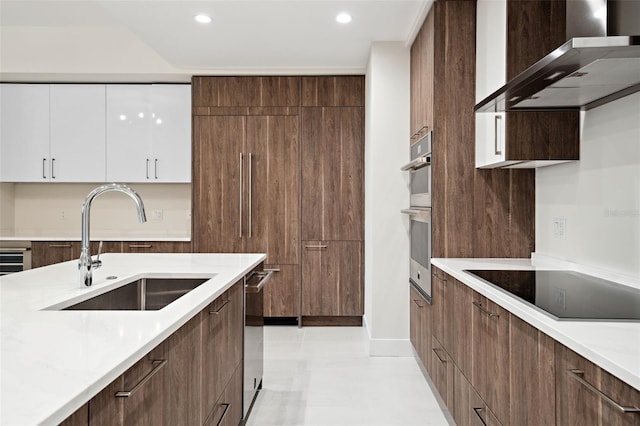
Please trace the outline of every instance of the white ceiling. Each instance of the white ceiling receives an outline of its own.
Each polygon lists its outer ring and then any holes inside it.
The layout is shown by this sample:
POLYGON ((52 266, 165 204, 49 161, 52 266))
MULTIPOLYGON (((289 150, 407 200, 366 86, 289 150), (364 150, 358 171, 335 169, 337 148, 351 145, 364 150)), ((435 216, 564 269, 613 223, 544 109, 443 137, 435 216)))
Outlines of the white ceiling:
POLYGON ((201 1, 155 0, 131 1, 113 0, 109 1, 91 0, 62 1, 0 0, 0 78, 5 81, 187 81, 193 74, 258 74, 363 73, 366 67, 371 43, 377 41, 398 41, 410 44, 433 0, 219 0, 201 1), (344 10, 354 17, 350 25, 337 24, 335 16, 344 10), (197 24, 192 17, 199 13, 207 13, 214 19, 210 25, 197 24))

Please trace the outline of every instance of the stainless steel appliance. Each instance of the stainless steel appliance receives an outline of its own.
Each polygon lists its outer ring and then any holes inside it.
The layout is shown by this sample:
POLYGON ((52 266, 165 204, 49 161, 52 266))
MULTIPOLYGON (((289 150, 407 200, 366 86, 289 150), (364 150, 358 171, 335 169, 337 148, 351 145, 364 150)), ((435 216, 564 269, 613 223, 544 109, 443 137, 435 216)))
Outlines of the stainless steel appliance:
POLYGON ((409 215, 410 221, 410 276, 409 281, 431 304, 431 268, 430 264, 431 254, 431 248, 432 222, 431 218, 432 188, 431 157, 433 132, 429 132, 411 146, 411 161, 400 169, 411 173, 410 180, 411 195, 410 199, 411 207, 401 212, 409 215))
POLYGON ((263 331, 264 322, 263 307, 263 287, 271 278, 274 272, 278 272, 278 269, 266 269, 263 271, 255 270, 245 277, 245 316, 244 339, 244 369, 243 392, 243 419, 246 420, 258 392, 262 388, 264 336, 263 331))
POLYGON ((432 139, 433 132, 429 132, 411 146, 411 161, 400 169, 410 172, 410 180, 411 194, 410 205, 413 207, 431 207, 431 161, 432 139))
POLYGON ((26 242, 0 242, 0 276, 22 271, 31 268, 31 246, 30 241, 26 242))
POLYGON ((603 279, 571 271, 547 270, 466 270, 466 272, 521 299, 527 303, 558 320, 629 320, 636 321, 640 320, 640 290, 603 279))

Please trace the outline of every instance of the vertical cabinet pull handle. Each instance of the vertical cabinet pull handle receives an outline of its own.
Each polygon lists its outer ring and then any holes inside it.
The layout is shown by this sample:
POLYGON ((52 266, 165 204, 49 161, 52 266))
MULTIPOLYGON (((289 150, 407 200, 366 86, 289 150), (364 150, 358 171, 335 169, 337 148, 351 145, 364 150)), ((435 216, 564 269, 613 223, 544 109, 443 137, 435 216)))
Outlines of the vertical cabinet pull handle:
POLYGON ((152 248, 152 244, 129 244, 128 248, 152 248))
POLYGON ((155 179, 158 179, 158 161, 157 157, 154 161, 154 169, 155 179))
POLYGON ((52 158, 51 161, 51 178, 53 179, 57 178, 55 176, 55 163, 56 159, 54 158, 52 158))
POLYGON ((42 178, 45 179, 46 179, 46 158, 43 158, 42 161, 42 178))
POLYGON ((239 156, 239 238, 241 239, 243 236, 243 228, 242 223, 243 217, 242 213, 243 203, 243 153, 240 153, 239 156))
POLYGON ((488 315, 491 318, 499 318, 500 316, 501 315, 492 312, 483 307, 481 303, 476 301, 471 302, 479 309, 484 313, 488 315))
POLYGON ((483 426, 487 426, 487 425, 485 421, 482 417, 480 413, 482 410, 483 412, 483 408, 473 407, 473 410, 483 426))
POLYGON ((419 308, 423 308, 423 306, 419 304, 419 300, 418 299, 414 299, 413 301, 419 308))
POLYGON ((252 153, 249 153, 248 156, 248 237, 252 239, 252 153))
POLYGON ((500 120, 503 118, 499 115, 494 116, 494 147, 495 155, 502 155, 502 151, 500 147, 499 148, 500 130, 501 126, 500 125, 500 120))
POLYGON ((149 161, 150 161, 147 157, 146 162, 146 179, 149 179, 149 161))
POLYGON ((149 380, 163 368, 166 364, 168 360, 153 360, 152 363, 155 367, 144 377, 129 391, 120 391, 115 394, 115 397, 123 397, 127 398, 132 396, 149 380))
POLYGON ((635 413, 640 412, 640 408, 633 406, 624 406, 620 404, 588 382, 584 378, 584 371, 576 369, 567 370, 571 376, 588 389, 597 395, 620 412, 625 413, 635 413))

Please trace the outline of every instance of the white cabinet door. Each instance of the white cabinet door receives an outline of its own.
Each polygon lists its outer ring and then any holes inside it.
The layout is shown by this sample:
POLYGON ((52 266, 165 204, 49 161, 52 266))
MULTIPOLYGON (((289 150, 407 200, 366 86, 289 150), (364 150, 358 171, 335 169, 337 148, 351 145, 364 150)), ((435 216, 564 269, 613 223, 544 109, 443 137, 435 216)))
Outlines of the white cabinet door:
POLYGON ((191 181, 191 85, 153 85, 151 94, 152 116, 152 170, 151 175, 154 182, 183 182, 187 183, 191 181))
POLYGON ((89 85, 75 84, 52 84, 50 88, 50 104, 51 182, 104 182, 106 169, 105 122, 105 85, 93 84, 89 85))
POLYGON ((106 180, 112 182, 152 182, 153 167, 151 153, 151 85, 106 85, 106 115, 107 175, 106 180))
POLYGON ((49 132, 49 84, 0 84, 0 181, 9 182, 48 182, 50 177, 49 132))
MULTIPOLYGON (((497 90, 506 83, 506 35, 507 15, 506 0, 477 0, 476 46, 476 102, 480 101, 497 90)), ((505 162, 505 127, 506 115, 502 113, 476 113, 476 167, 495 167, 501 165, 505 162)))

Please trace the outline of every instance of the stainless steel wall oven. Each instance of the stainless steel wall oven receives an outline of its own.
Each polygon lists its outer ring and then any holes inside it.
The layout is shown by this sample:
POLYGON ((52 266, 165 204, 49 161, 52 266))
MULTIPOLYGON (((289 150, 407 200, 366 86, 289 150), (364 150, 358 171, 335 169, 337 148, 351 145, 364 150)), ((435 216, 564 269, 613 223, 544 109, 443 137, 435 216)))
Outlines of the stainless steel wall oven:
POLYGON ((409 282, 414 287, 431 303, 431 271, 432 213, 431 209, 432 203, 432 190, 431 157, 433 132, 430 132, 411 146, 411 161, 400 169, 411 172, 410 181, 411 195, 410 199, 411 207, 401 212, 410 216, 410 273, 409 282))

